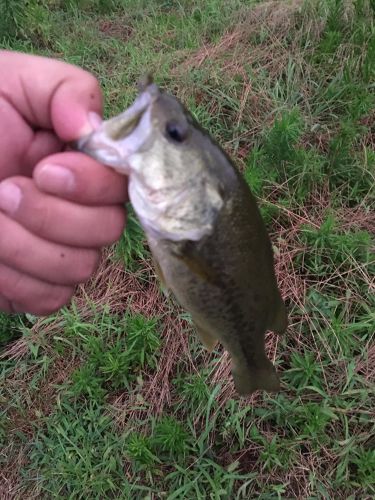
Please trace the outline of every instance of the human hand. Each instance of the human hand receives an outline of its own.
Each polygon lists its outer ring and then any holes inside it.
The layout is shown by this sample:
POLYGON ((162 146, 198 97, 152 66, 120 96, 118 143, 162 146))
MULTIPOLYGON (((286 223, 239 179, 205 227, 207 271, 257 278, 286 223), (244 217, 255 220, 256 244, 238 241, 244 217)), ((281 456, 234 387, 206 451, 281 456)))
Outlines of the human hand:
POLYGON ((81 69, 55 60, 0 50, 0 182, 0 307, 2 311, 28 312, 39 315, 46 315, 57 310, 69 301, 77 284, 86 281, 96 269, 100 255, 100 248, 117 240, 123 231, 125 220, 123 204, 127 199, 127 179, 80 153, 63 151, 67 142, 77 139, 93 130, 99 121, 102 108, 100 87, 94 77, 81 69))

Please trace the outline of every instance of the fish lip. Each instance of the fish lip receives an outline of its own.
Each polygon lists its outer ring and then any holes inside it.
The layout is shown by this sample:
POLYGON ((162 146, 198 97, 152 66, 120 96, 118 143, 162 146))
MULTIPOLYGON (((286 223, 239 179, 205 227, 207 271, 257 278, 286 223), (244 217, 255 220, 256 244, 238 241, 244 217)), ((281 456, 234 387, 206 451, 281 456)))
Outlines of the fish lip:
POLYGON ((75 149, 109 166, 122 168, 127 174, 126 160, 133 152, 130 143, 126 144, 127 140, 137 128, 143 116, 152 104, 160 95, 160 90, 155 84, 150 83, 139 95, 130 107, 118 115, 108 120, 102 122, 100 126, 92 132, 80 138, 70 145, 75 149))
POLYGON ((124 159, 119 148, 112 144, 112 140, 108 140, 104 131, 97 129, 97 130, 77 140, 74 144, 74 149, 91 157, 101 163, 115 168, 124 164, 124 171, 125 169, 124 159))

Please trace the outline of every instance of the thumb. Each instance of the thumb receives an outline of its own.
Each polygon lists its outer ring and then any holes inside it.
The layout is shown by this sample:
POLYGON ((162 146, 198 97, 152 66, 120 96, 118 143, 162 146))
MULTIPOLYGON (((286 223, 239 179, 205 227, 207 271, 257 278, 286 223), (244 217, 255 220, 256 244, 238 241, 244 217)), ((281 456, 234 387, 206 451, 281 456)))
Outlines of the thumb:
POLYGON ((97 127, 101 120, 102 104, 102 96, 98 82, 92 75, 82 70, 80 79, 68 79, 62 82, 54 92, 51 103, 51 119, 53 128, 57 136, 64 142, 69 142, 89 133, 97 127))
POLYGON ((0 97, 5 96, 5 98, 26 122, 37 129, 53 130, 63 142, 68 142, 76 139, 95 128, 90 119, 90 112, 101 114, 102 110, 102 96, 99 84, 94 76, 80 68, 54 59, 8 51, 0 50, 0 75, 6 75, 6 78, 0 78, 0 97))

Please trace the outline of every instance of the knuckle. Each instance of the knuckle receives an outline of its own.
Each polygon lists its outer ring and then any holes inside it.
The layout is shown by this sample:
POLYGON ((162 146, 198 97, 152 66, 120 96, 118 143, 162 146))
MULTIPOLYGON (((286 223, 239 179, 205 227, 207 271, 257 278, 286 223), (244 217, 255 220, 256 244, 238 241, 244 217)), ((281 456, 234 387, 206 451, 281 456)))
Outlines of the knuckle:
MULTIPOLYGON (((10 236, 3 238, 0 237, 0 258, 2 263, 10 265, 16 269, 23 262, 28 259, 28 250, 26 246, 16 244, 19 233, 23 231, 23 228, 19 225, 15 226, 13 221, 0 214, 0 234, 6 234, 10 236)), ((8 282, 8 273, 6 273, 6 279, 8 282)), ((1 281, 5 279, 3 275, 1 281)))
POLYGON ((50 213, 51 215, 50 205, 38 199, 38 196, 36 196, 33 202, 33 206, 32 223, 34 232, 39 235, 43 236, 48 234, 50 225, 51 224, 51 220, 50 213))
MULTIPOLYGON (((10 261, 12 257, 16 261, 17 257, 14 253, 17 249, 17 247, 12 249, 12 245, 9 244, 8 238, 0 238, 0 258, 3 263, 6 263, 10 261)), ((0 234, 7 234, 4 230, 8 230, 7 224, 2 224, 3 221, 2 214, 0 214, 0 234)), ((3 286, 6 279, 4 273, 0 271, 0 291, 3 286)), ((0 269, 4 266, 0 263, 0 269)))
POLYGON ((24 275, 4 266, 1 266, 0 279, 0 292, 7 300, 12 301, 23 301, 25 293, 24 290, 24 283, 25 277, 24 275))
POLYGON ((24 179, 16 177, 17 184, 22 190, 23 195, 19 213, 17 217, 22 225, 26 228, 37 234, 43 235, 48 232, 51 221, 51 207, 49 202, 41 192, 36 187, 31 179, 24 179))

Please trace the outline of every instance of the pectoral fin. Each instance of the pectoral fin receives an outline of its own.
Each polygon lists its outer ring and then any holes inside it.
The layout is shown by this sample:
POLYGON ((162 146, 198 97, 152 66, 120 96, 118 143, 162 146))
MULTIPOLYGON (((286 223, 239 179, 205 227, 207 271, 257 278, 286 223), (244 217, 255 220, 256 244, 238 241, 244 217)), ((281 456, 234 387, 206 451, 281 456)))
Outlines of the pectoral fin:
POLYGON ((172 254, 184 263, 188 267, 191 272, 206 281, 216 286, 220 286, 221 282, 220 275, 211 265, 196 252, 193 246, 195 242, 188 241, 180 242, 174 246, 172 254))

